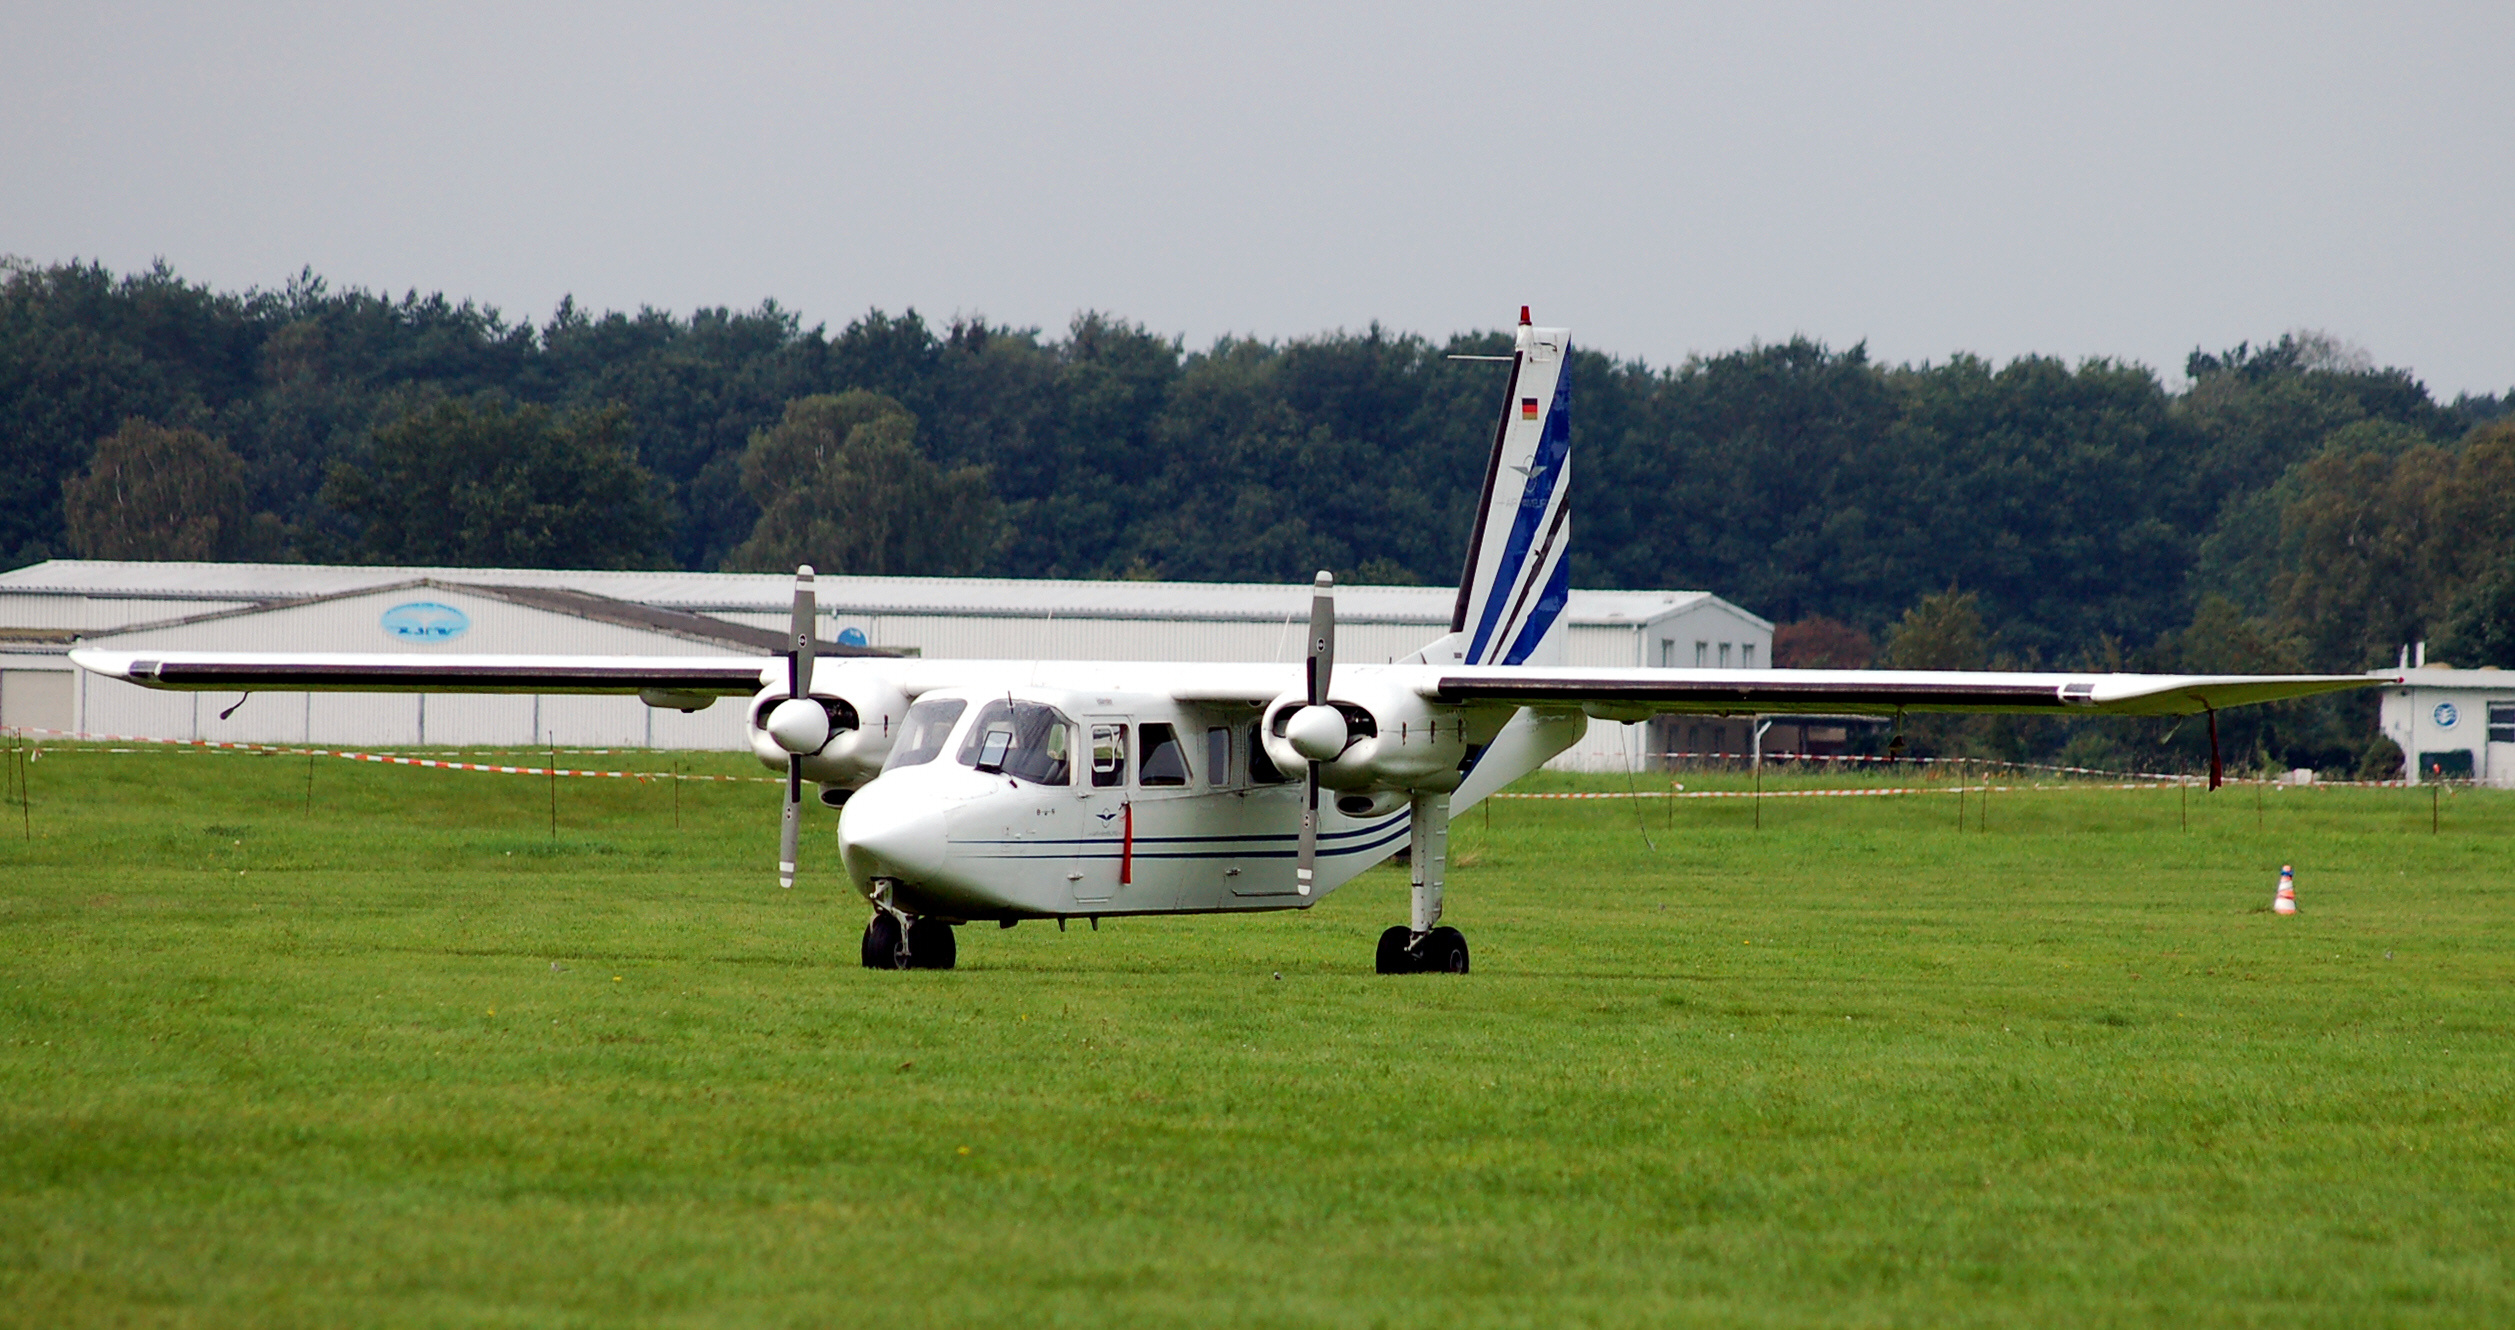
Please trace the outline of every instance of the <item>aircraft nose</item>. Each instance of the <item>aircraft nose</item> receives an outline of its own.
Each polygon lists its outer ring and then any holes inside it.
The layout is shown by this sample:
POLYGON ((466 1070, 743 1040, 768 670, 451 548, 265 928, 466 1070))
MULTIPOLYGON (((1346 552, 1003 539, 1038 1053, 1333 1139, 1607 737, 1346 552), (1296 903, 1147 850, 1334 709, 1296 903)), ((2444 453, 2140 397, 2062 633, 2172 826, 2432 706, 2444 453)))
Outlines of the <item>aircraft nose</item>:
POLYGON ((930 802, 877 796, 871 787, 849 800, 843 811, 838 832, 843 855, 859 877, 893 876, 912 881, 924 881, 940 875, 945 865, 947 834, 944 810, 930 802))

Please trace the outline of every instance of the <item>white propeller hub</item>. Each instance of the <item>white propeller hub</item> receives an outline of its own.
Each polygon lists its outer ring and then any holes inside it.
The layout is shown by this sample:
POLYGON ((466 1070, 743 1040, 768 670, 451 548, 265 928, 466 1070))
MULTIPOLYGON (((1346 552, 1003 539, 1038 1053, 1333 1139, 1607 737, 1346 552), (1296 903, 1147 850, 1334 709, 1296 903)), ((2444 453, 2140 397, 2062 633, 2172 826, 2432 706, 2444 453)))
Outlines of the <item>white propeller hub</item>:
POLYGON ((764 728, 780 748, 791 754, 806 755, 817 752, 828 742, 830 731, 828 716, 819 703, 805 698, 789 698, 775 705, 766 718, 764 728))
POLYGON ((1349 738, 1345 717, 1335 708, 1327 705, 1312 705, 1301 708, 1286 722, 1284 736, 1291 746, 1307 760, 1318 762, 1331 761, 1344 751, 1349 738))

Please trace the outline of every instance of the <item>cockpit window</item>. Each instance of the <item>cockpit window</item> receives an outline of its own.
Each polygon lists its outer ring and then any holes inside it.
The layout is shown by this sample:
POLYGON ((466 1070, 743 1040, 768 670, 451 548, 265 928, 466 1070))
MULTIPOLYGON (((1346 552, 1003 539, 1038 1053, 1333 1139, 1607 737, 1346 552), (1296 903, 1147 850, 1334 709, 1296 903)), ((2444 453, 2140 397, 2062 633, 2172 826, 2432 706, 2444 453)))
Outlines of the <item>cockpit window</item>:
POLYGON ((884 763, 885 771, 931 762, 940 753, 956 723, 967 707, 967 700, 955 698, 936 698, 915 702, 903 717, 899 735, 884 763))
POLYGON ((973 722, 957 758, 962 764, 1042 785, 1061 786, 1069 784, 1074 725, 1063 713, 1044 704, 1000 699, 987 702, 973 722))

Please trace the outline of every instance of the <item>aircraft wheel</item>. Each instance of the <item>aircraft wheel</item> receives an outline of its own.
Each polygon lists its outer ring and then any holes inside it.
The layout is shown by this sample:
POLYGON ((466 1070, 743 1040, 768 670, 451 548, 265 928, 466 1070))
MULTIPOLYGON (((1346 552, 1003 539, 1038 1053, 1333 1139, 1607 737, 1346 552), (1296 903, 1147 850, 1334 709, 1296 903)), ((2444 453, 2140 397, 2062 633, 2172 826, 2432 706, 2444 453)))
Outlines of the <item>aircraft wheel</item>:
POLYGON ((1412 936, 1409 927, 1398 925, 1386 929, 1378 940, 1376 955, 1376 969, 1379 974, 1401 974, 1415 972, 1419 967, 1416 957, 1407 950, 1412 936))
POLYGON ((876 910, 866 927, 861 947, 861 961, 864 968, 884 970, 905 968, 901 954, 902 933, 898 919, 886 910, 876 910))
POLYGON ((954 968, 956 960, 956 941, 953 926, 931 918, 921 917, 912 922, 907 931, 908 946, 906 968, 947 970, 954 968))
POLYGON ((1422 945, 1423 969, 1438 973, 1467 974, 1470 966, 1469 951, 1462 934, 1454 928, 1440 927, 1429 932, 1422 945))

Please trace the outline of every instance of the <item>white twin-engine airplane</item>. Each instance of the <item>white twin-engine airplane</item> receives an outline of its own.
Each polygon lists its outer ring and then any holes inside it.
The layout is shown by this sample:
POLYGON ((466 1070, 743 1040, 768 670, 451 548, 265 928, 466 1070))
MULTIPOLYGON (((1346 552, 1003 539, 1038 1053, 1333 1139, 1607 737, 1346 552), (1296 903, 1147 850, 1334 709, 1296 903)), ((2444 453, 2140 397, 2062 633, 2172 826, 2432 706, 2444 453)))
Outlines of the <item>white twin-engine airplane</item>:
POLYGON ((838 841, 847 876, 872 906, 860 953, 866 968, 950 968, 956 956, 953 926, 964 922, 1306 908, 1405 844, 1411 850, 1412 916, 1380 937, 1379 972, 1468 971, 1469 949, 1457 929, 1440 925, 1449 819, 1570 747, 1593 718, 1630 723, 1661 713, 1901 715, 1904 711, 2212 715, 2220 708, 2383 683, 2367 676, 2205 676, 1559 667, 1546 665, 1568 589, 1569 332, 1530 326, 1524 308, 1450 632, 1399 663, 1336 665, 1331 575, 1317 574, 1306 662, 1296 665, 855 658, 815 665, 812 570, 798 570, 790 653, 782 658, 72 653, 86 670, 166 689, 639 694, 649 705, 695 711, 720 697, 747 696, 750 741, 763 762, 787 773, 779 884, 792 886, 805 781, 839 814, 838 841))

